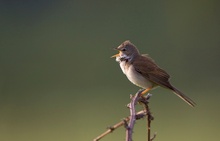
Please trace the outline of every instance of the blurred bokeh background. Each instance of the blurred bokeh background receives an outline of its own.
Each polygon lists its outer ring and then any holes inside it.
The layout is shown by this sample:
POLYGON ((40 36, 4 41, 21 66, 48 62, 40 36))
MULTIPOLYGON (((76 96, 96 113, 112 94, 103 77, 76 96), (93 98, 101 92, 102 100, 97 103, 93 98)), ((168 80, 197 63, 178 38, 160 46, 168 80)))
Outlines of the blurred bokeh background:
MULTIPOLYGON (((152 124, 152 132, 157 132, 157 140, 200 141, 219 140, 220 120, 220 93, 219 77, 220 69, 220 2, 216 0, 187 0, 177 1, 173 0, 107 1, 91 1, 87 0, 83 1, 69 0, 58 1, 10 0, 0 0, 0 117, 0 141, 87 141, 91 140, 106 130, 107 126, 113 125, 129 114, 126 105, 129 101, 129 94, 135 94, 139 88, 130 83, 122 73, 117 63, 109 57, 117 52, 111 49, 116 47, 124 41, 128 39, 136 45, 142 53, 147 53, 163 68, 172 76, 171 82, 197 103, 196 108, 191 108, 172 93, 162 88, 151 91, 152 95, 150 106, 155 118, 152 124)), ((134 140, 146 141, 146 120, 139 120, 135 127, 134 140)), ((125 129, 121 128, 104 138, 102 141, 125 140, 125 129)))

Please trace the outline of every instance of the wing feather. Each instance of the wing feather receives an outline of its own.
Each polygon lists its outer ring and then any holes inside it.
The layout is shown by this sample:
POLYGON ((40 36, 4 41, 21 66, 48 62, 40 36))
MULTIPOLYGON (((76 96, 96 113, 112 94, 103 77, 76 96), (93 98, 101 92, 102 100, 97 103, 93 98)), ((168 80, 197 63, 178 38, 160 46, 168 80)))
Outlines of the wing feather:
POLYGON ((134 59, 139 61, 134 61, 133 63, 136 71, 143 75, 145 78, 160 86, 169 88, 171 89, 172 87, 170 83, 169 84, 169 79, 170 77, 168 73, 155 64, 154 60, 152 59, 147 55, 143 55, 138 57, 140 57, 140 59, 134 59))

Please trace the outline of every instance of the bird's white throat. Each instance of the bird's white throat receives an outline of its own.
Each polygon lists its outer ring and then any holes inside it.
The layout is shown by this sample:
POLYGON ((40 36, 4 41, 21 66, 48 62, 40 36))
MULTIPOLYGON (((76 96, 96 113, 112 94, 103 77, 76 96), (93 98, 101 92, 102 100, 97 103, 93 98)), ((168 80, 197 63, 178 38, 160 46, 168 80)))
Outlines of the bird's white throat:
POLYGON ((152 87, 152 83, 146 79, 140 74, 136 71, 133 65, 127 62, 131 61, 132 57, 130 57, 126 55, 122 54, 124 55, 121 55, 117 57, 116 56, 116 61, 119 62, 120 66, 120 67, 122 71, 132 83, 138 86, 146 89, 150 87, 152 87))
POLYGON ((124 74, 126 75, 126 64, 128 60, 130 60, 132 58, 124 54, 122 54, 120 56, 116 57, 116 60, 120 64, 120 67, 124 74), (127 61, 126 60, 127 60, 127 61))
POLYGON ((132 58, 131 57, 124 54, 121 55, 117 57, 116 56, 116 61, 120 63, 121 62, 126 61, 124 60, 130 61, 132 58))

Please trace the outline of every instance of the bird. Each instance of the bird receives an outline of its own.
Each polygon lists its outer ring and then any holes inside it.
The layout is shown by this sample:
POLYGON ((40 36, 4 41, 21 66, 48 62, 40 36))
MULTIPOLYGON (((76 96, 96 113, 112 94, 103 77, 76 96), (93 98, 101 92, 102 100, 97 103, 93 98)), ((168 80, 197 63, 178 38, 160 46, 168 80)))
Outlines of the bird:
POLYGON ((116 62, 118 62, 123 73, 127 76, 128 80, 132 82, 135 85, 144 89, 141 94, 142 95, 158 87, 159 86, 167 89, 170 90, 184 101, 190 105, 190 106, 194 107, 196 104, 195 102, 183 93, 172 85, 169 80, 170 79, 170 75, 164 70, 157 65, 153 59, 146 54, 140 54, 140 53, 137 47, 128 40, 126 40, 116 48, 113 48, 118 51, 119 51, 119 53, 112 56, 111 58, 116 58, 116 62))

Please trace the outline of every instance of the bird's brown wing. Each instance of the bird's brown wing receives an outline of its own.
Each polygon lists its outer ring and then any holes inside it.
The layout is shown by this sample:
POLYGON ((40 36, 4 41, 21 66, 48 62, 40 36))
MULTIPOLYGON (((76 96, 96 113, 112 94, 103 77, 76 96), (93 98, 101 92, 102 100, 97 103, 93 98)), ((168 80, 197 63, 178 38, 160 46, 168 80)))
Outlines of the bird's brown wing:
POLYGON ((147 79, 160 86, 165 87, 171 89, 172 89, 172 85, 169 82, 169 78, 170 78, 169 74, 168 74, 158 66, 155 63, 149 56, 143 55, 145 56, 138 56, 141 58, 137 59, 139 61, 134 61, 133 64, 135 68, 135 70, 141 74, 147 79))
POLYGON ((170 89, 178 96, 186 102, 193 107, 197 104, 187 96, 177 89, 170 84, 169 79, 170 78, 169 74, 168 74, 158 66, 155 63, 149 56, 140 56, 140 58, 133 62, 135 70, 141 74, 147 79, 156 84, 163 87, 170 89))

